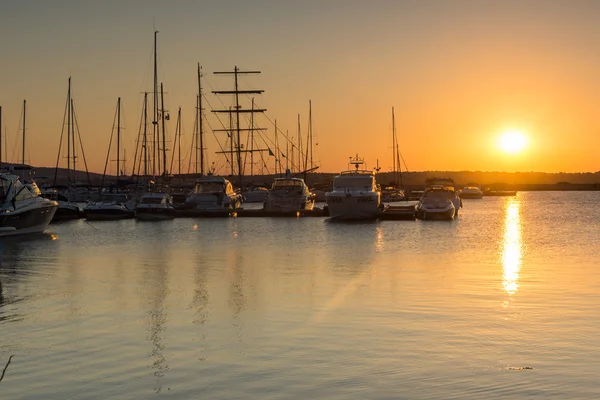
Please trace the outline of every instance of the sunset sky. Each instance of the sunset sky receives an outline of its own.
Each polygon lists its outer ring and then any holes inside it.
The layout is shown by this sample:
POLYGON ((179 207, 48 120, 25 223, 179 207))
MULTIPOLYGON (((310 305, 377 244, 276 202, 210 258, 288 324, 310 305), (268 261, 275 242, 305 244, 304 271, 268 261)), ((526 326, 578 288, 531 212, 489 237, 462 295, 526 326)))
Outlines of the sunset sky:
MULTIPOLYGON (((324 173, 345 169, 348 157, 358 153, 374 168, 377 158, 384 171, 392 169, 391 106, 395 107, 400 150, 410 170, 454 170, 580 172, 600 170, 596 149, 600 139, 600 1, 470 1, 448 0, 431 1, 279 0, 229 1, 20 0, 3 2, 0 10, 0 103, 7 132, 9 161, 20 159, 20 118, 23 99, 27 99, 27 161, 36 166, 55 166, 61 130, 69 75, 72 79, 75 106, 90 170, 102 172, 118 96, 122 97, 127 155, 130 160, 139 126, 143 91, 152 91, 152 52, 154 28, 159 32, 159 77, 166 89, 165 105, 172 117, 168 129, 172 141, 177 107, 181 106, 184 120, 184 150, 189 147, 193 127, 196 90, 196 63, 201 62, 206 77, 205 90, 231 89, 232 81, 211 72, 239 68, 262 71, 262 75, 242 78, 241 86, 266 90, 255 102, 267 109, 267 116, 295 137, 299 112, 304 135, 308 124, 308 101, 312 100, 315 153, 324 173), (497 137, 506 130, 521 130, 528 140, 526 148, 516 153, 502 152, 497 137)), ((219 162, 212 133, 207 133, 209 160, 219 162)), ((274 130, 268 119, 257 117, 258 125, 274 130)), ((221 108, 217 97, 209 96, 212 106, 221 108)), ((211 112, 207 112, 213 126, 219 126, 211 112)))

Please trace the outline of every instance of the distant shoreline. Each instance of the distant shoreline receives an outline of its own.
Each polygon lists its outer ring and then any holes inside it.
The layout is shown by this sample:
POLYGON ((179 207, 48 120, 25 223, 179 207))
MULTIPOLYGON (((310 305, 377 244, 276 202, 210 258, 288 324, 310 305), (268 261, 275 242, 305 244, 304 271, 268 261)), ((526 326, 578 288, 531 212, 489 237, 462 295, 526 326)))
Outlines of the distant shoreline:
MULTIPOLYGON (((461 188, 465 185, 472 182, 480 184, 483 189, 521 191, 600 191, 600 172, 590 173, 555 173, 521 172, 514 173, 500 172, 465 171, 418 171, 420 172, 402 172, 402 187, 413 190, 423 190, 427 179, 435 177, 447 177, 453 179, 457 188, 461 188)), ((338 173, 317 173, 307 173, 306 180, 309 187, 320 186, 327 187, 338 173)), ((274 178, 282 175, 256 175, 243 177, 243 186, 269 186, 274 178)), ((52 184, 54 180, 55 168, 49 167, 34 167, 36 180, 43 184, 52 184)), ((382 187, 394 184, 394 176, 392 172, 377 173, 377 181, 382 187)), ((192 185, 195 179, 195 175, 171 176, 173 187, 179 184, 192 185)), ((66 184, 67 170, 59 167, 56 185, 66 184)), ((89 178, 93 186, 99 186, 102 180, 102 174, 89 172, 89 178)), ((76 171, 77 181, 83 183, 87 183, 88 175, 85 171, 76 171)), ((104 179, 105 187, 115 182, 115 176, 106 176, 104 179)), ((232 181, 235 185, 239 185, 237 176, 224 176, 232 181)), ((123 176, 122 180, 130 179, 123 176)))

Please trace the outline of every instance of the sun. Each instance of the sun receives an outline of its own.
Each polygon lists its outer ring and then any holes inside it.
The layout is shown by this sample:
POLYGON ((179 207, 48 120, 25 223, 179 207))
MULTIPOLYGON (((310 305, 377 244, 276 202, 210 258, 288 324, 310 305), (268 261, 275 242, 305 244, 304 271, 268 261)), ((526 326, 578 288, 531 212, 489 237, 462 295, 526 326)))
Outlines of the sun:
POLYGON ((503 151, 507 153, 514 154, 519 153, 527 147, 528 142, 528 138, 522 131, 518 130, 507 130, 500 135, 498 139, 498 147, 503 151))

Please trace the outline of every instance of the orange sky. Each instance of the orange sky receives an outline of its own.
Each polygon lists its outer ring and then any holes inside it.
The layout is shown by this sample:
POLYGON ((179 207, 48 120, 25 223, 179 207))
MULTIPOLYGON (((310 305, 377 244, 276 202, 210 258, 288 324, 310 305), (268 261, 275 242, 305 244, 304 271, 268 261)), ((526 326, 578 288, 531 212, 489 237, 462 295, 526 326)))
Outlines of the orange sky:
MULTIPOLYGON (((468 1, 342 1, 293 3, 261 0, 252 4, 236 1, 205 2, 176 1, 170 6, 156 0, 141 3, 108 1, 99 4, 61 0, 56 2, 24 1, 5 6, 0 17, 0 46, 3 60, 0 64, 0 98, 7 135, 9 162, 20 158, 19 133, 22 100, 27 98, 27 160, 37 166, 53 166, 56 162, 68 77, 72 75, 75 104, 89 166, 94 171, 102 172, 117 98, 122 96, 127 156, 131 159, 141 111, 142 91, 152 91, 152 39, 153 23, 159 31, 160 80, 166 85, 166 106, 174 117, 178 106, 184 109, 184 151, 189 148, 194 118, 196 62, 203 64, 206 91, 231 88, 231 80, 213 75, 212 71, 232 69, 234 65, 263 72, 260 76, 241 79, 242 86, 265 89, 256 104, 268 109, 267 116, 296 138, 296 117, 301 113, 303 134, 307 128, 308 100, 312 98, 315 152, 324 173, 345 169, 348 158, 358 152, 374 168, 377 159, 383 170, 391 170, 391 107, 395 106, 400 149, 410 170, 456 170, 578 172, 599 170, 594 150, 597 145, 600 55, 596 49, 600 33, 595 26, 600 14, 600 4, 592 1, 525 1, 484 2, 468 1), (498 151, 497 136, 505 129, 522 129, 529 137, 529 146, 522 154, 508 155, 498 151)), ((208 133, 208 158, 223 166, 212 133, 208 133)), ((167 128, 172 142, 176 118, 172 118, 167 128)), ((273 131, 273 126, 263 117, 256 123, 273 131)), ((209 94, 211 105, 220 107, 218 100, 209 94)), ((207 113, 213 127, 218 125, 211 112, 207 113)))

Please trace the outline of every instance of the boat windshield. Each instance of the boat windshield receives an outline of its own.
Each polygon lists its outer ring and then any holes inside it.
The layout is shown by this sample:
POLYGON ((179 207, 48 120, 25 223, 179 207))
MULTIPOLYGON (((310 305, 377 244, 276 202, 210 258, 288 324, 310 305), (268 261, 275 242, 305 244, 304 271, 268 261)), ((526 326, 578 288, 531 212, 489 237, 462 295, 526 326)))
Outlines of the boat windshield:
POLYGON ((219 193, 223 192, 223 184, 218 182, 200 182, 195 184, 194 193, 198 194, 203 193, 219 193))
POLYGON ((447 190, 431 190, 429 191, 425 191, 424 195, 422 196, 425 198, 445 198, 449 199, 453 196, 451 196, 451 192, 447 190))
POLYGON ((339 176, 334 179, 334 190, 353 189, 360 189, 374 191, 375 187, 374 179, 371 175, 355 176, 339 176))
POLYGON ((301 189, 303 186, 303 182, 299 180, 286 179, 284 180, 277 180, 273 182, 272 190, 297 189, 301 189))

